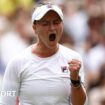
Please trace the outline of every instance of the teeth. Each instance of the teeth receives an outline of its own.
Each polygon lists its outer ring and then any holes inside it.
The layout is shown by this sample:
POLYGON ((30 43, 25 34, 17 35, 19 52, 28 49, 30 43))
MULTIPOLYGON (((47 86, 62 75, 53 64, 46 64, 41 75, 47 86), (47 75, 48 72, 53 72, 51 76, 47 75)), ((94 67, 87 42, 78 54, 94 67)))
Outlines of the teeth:
POLYGON ((56 34, 50 34, 49 36, 49 40, 52 41, 54 41, 56 38, 56 34))

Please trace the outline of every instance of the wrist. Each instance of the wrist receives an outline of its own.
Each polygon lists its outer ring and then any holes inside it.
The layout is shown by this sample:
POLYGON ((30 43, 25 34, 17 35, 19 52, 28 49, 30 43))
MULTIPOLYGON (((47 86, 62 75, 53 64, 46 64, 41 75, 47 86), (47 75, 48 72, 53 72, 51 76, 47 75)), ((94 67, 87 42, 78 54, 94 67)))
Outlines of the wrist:
POLYGON ((77 75, 79 74, 70 74, 70 79, 75 80, 79 80, 81 78, 77 75))
POLYGON ((73 80, 78 80, 79 79, 79 75, 78 72, 70 72, 70 78, 73 80))
POLYGON ((77 87, 81 86, 81 79, 78 75, 78 79, 75 79, 75 80, 71 78, 70 77, 71 83, 71 84, 73 87, 77 87))

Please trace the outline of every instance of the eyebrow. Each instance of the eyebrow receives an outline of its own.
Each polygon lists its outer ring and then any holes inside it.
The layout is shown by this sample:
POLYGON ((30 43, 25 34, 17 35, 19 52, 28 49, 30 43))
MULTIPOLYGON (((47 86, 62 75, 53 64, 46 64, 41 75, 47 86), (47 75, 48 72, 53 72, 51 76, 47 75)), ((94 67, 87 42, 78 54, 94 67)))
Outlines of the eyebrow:
MULTIPOLYGON (((39 21, 43 22, 49 22, 50 20, 43 19, 43 20, 38 21, 41 22, 39 21)), ((55 19, 51 20, 53 21, 61 21, 61 19, 57 18, 55 19)))
MULTIPOLYGON (((34 24, 36 24, 36 22, 41 23, 46 23, 50 22, 50 20, 44 19, 42 20, 34 21, 34 24)), ((57 21, 61 22, 62 20, 59 18, 55 18, 57 19, 53 19, 52 22, 56 22, 57 21)))

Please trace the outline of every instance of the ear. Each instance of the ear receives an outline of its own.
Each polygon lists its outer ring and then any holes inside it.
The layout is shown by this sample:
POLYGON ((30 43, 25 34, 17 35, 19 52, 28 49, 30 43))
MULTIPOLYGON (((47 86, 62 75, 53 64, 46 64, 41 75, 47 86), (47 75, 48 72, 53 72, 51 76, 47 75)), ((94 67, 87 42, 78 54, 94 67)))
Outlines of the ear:
POLYGON ((36 29, 36 25, 34 23, 32 26, 35 31, 36 29))
POLYGON ((36 24, 33 24, 32 27, 35 34, 37 34, 37 31, 36 24))

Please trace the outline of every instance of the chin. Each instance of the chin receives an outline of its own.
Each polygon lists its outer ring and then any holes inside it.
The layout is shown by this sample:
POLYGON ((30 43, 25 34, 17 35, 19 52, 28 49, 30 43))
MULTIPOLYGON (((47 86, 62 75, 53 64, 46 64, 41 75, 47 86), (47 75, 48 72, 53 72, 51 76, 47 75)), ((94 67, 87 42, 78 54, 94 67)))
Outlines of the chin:
POLYGON ((57 47, 58 43, 54 43, 56 42, 52 43, 54 42, 51 43, 48 45, 50 49, 55 49, 57 47))

